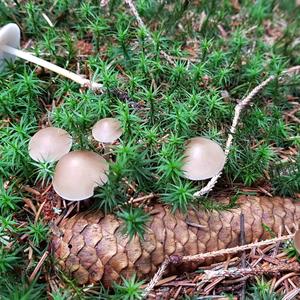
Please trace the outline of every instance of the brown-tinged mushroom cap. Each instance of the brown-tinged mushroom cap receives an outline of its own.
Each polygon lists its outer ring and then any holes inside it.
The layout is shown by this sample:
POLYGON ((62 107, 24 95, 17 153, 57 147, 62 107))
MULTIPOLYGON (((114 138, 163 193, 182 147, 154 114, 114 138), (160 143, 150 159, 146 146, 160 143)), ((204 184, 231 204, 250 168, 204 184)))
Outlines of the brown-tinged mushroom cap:
POLYGON ((107 162, 99 155, 90 151, 73 151, 63 156, 56 165, 53 181, 53 187, 56 193, 63 198, 72 201, 77 201, 86 199, 93 196, 95 187, 101 186, 107 182, 108 178, 107 176, 109 167, 107 162))
POLYGON ((53 162, 58 160, 64 155, 69 152, 72 146, 72 137, 64 130, 60 128, 53 127, 49 127, 40 130, 31 138, 28 146, 29 154, 32 159, 36 161, 49 162, 53 162))
POLYGON ((294 236, 294 246, 298 253, 300 254, 300 230, 297 230, 294 236))
POLYGON ((117 119, 113 118, 104 118, 95 123, 95 124, 92 129, 92 134, 95 140, 96 140, 103 143, 112 143, 116 140, 121 136, 123 132, 121 128, 121 124, 117 119))
POLYGON ((74 73, 42 59, 35 56, 25 51, 19 50, 20 42, 20 29, 17 24, 11 23, 0 28, 0 72, 4 67, 7 60, 13 60, 17 57, 26 60, 50 70, 70 79, 82 85, 82 86, 86 86, 96 90, 98 89, 102 89, 103 85, 90 80, 84 78, 78 74, 74 73))
POLYGON ((8 60, 13 60, 15 59, 15 55, 6 52, 2 50, 2 46, 7 46, 5 45, 15 48, 19 48, 20 44, 20 30, 18 26, 14 23, 10 23, 0 28, 0 72, 4 67, 7 59, 8 60))
POLYGON ((202 137, 196 137, 188 140, 184 154, 183 164, 182 171, 184 171, 184 177, 185 177, 191 180, 204 180, 212 177, 219 173, 223 169, 225 162, 225 155, 220 145, 213 141, 209 139, 202 137))

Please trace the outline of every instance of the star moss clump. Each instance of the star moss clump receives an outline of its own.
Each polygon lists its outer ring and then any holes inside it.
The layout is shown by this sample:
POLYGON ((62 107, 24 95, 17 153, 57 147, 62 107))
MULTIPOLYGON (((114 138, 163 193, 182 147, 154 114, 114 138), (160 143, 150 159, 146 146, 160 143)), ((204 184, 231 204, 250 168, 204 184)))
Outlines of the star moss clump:
MULTIPOLYGON (((272 193, 293 197, 299 190, 299 160, 296 155, 300 145, 299 109, 300 76, 296 75, 283 81, 280 76, 282 70, 300 63, 299 33, 300 17, 299 9, 293 1, 247 1, 240 1, 240 5, 233 5, 234 1, 158 1, 135 0, 136 7, 147 28, 140 27, 123 1, 110 1, 102 6, 96 1, 57 0, 59 1, 6 1, 0 3, 0 23, 17 22, 23 30, 22 45, 35 54, 70 70, 86 76, 104 85, 103 93, 96 93, 47 71, 21 61, 10 63, 0 75, 0 211, 0 240, 5 242, 0 243, 0 288, 9 300, 26 285, 26 291, 32 291, 36 285, 35 293, 46 296, 46 289, 40 281, 28 285, 22 280, 16 290, 11 289, 3 274, 16 269, 22 276, 12 279, 17 281, 32 272, 47 246, 47 223, 41 216, 36 220, 30 202, 35 206, 34 196, 24 186, 43 191, 52 180, 53 165, 33 161, 28 154, 28 141, 42 125, 59 127, 70 133, 74 141, 73 150, 91 150, 103 155, 104 149, 91 138, 91 129, 98 120, 111 117, 120 120, 124 135, 109 150, 110 170, 108 183, 96 192, 92 205, 105 211, 119 214, 129 235, 141 234, 146 230, 147 215, 139 209, 135 211, 137 205, 143 207, 143 201, 135 204, 130 200, 153 194, 155 199, 184 212, 192 205, 203 204, 207 207, 216 207, 208 204, 208 199, 195 199, 192 194, 205 185, 205 181, 192 182, 184 178, 181 171, 185 140, 198 136, 210 138, 224 147, 236 104, 258 84, 272 74, 277 78, 255 97, 245 112, 234 136, 233 147, 221 179, 215 191, 231 188, 233 194, 243 186, 260 186, 272 193), (30 265, 26 268, 19 262, 24 260, 23 250, 30 246, 33 253, 30 265), (162 52, 168 53, 173 63, 167 60, 162 52), (25 208, 23 198, 27 199, 25 208)), ((56 299, 67 299, 68 295, 82 299, 85 293, 63 276, 69 291, 53 291, 56 299)), ((115 292, 124 291, 130 287, 127 282, 127 288, 118 287, 115 292)))

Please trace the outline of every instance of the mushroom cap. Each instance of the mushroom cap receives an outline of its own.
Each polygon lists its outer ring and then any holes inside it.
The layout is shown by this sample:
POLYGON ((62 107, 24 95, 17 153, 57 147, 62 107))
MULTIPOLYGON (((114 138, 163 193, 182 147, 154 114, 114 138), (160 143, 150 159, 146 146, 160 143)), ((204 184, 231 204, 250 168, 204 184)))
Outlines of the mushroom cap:
POLYGON ((68 132, 60 128, 52 127, 48 127, 38 131, 30 140, 28 148, 30 157, 36 161, 49 162, 53 162, 58 160, 64 155, 69 152, 72 146, 72 137, 68 133, 68 132))
POLYGON ((123 132, 121 126, 121 124, 117 119, 113 118, 104 118, 95 123, 95 124, 92 129, 92 134, 95 140, 96 140, 103 143, 112 143, 116 140, 121 136, 123 132))
POLYGON ((20 33, 20 29, 17 24, 12 23, 10 23, 0 28, 0 71, 5 67, 6 61, 6 60, 10 60, 14 61, 15 57, 14 55, 10 54, 7 53, 1 50, 1 46, 6 45, 10 46, 14 48, 19 48, 20 46, 20 39, 21 35, 20 33))
POLYGON ((300 230, 297 230, 294 236, 294 246, 298 253, 300 254, 300 230))
POLYGON ((56 193, 63 198, 72 201, 78 201, 93 197, 95 187, 104 185, 108 180, 107 176, 109 167, 105 159, 96 153, 89 151, 73 151, 63 156, 56 165, 53 181, 53 187, 56 193))
POLYGON ((184 173, 184 177, 185 177, 191 180, 204 180, 212 177, 219 173, 223 169, 225 162, 225 155, 220 145, 213 141, 207 138, 201 137, 196 137, 188 140, 184 154, 183 165, 182 170, 184 173))

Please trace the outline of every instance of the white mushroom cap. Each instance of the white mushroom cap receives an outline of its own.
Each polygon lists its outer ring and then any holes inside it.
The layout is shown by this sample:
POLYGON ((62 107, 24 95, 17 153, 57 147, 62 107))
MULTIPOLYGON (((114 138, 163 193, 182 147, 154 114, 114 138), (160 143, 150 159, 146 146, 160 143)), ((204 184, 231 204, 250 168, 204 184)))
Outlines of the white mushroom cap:
POLYGON ((53 162, 58 160, 64 155, 69 152, 72 146, 72 137, 65 130, 58 128, 53 127, 49 127, 40 130, 31 138, 28 146, 29 154, 32 159, 36 161, 49 162, 53 162))
POLYGON ((95 140, 96 140, 103 143, 112 143, 116 140, 121 136, 123 132, 121 128, 121 124, 117 119, 113 118, 104 118, 95 123, 95 124, 92 129, 92 134, 95 140))
POLYGON ((294 246, 298 253, 300 254, 300 230, 297 230, 294 236, 294 246))
POLYGON ((8 60, 14 60, 15 56, 1 50, 1 46, 7 45, 14 48, 19 48, 20 46, 20 31, 19 27, 15 24, 13 23, 9 23, 1 28, 0 31, 0 72, 4 67, 7 59, 8 60))
POLYGON ((191 180, 204 180, 212 177, 216 175, 223 169, 225 162, 225 155, 220 145, 213 141, 209 139, 202 137, 196 137, 188 140, 184 154, 183 164, 182 171, 184 171, 184 177, 185 177, 191 180))
POLYGON ((93 152, 89 151, 73 151, 63 156, 56 165, 53 181, 53 187, 56 193, 63 198, 72 201, 84 200, 93 196, 95 187, 104 185, 108 179, 107 175, 109 167, 105 159, 93 152))
POLYGON ((17 24, 10 23, 6 25, 0 29, 0 71, 4 68, 6 59, 13 60, 17 57, 21 58, 43 67, 57 73, 70 79, 82 85, 82 86, 86 86, 96 90, 103 88, 103 85, 82 77, 78 74, 74 73, 42 59, 35 56, 29 53, 18 49, 20 45, 20 30, 17 24))

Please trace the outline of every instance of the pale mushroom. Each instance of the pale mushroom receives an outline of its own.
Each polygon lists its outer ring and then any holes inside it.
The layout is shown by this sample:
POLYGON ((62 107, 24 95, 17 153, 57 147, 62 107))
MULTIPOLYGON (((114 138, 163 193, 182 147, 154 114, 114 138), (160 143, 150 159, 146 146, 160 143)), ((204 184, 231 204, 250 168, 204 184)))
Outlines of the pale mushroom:
POLYGON ((300 230, 297 230, 294 236, 294 246, 298 253, 299 255, 300 253, 300 230))
POLYGON ((53 188, 58 195, 67 200, 74 201, 80 201, 92 197, 94 193, 94 189, 98 186, 102 186, 107 182, 108 178, 107 176, 109 167, 105 159, 93 152, 89 151, 73 151, 63 156, 56 165, 53 181, 53 188))
POLYGON ((38 131, 30 140, 28 148, 30 157, 35 161, 46 162, 54 162, 60 159, 64 155, 69 152, 72 146, 72 137, 68 133, 68 132, 60 128, 52 127, 48 127, 38 131))
POLYGON ((113 118, 104 118, 95 123, 95 124, 92 129, 92 134, 95 140, 96 140, 102 143, 106 143, 109 144, 114 142, 115 141, 121 136, 123 132, 121 126, 121 124, 117 119, 113 118))
POLYGON ((191 180, 204 180, 212 177, 216 175, 223 169, 225 162, 225 155, 220 145, 213 141, 207 138, 201 137, 195 137, 188 140, 184 153, 183 166, 182 165, 183 176, 191 180))
POLYGON ((15 58, 18 57, 43 67, 63 76, 68 78, 78 83, 83 86, 87 86, 93 89, 100 89, 103 87, 101 84, 88 80, 77 74, 69 71, 54 64, 39 58, 27 52, 18 49, 20 46, 20 29, 17 25, 13 23, 9 23, 0 29, 0 72, 4 67, 7 61, 14 61, 15 58))

